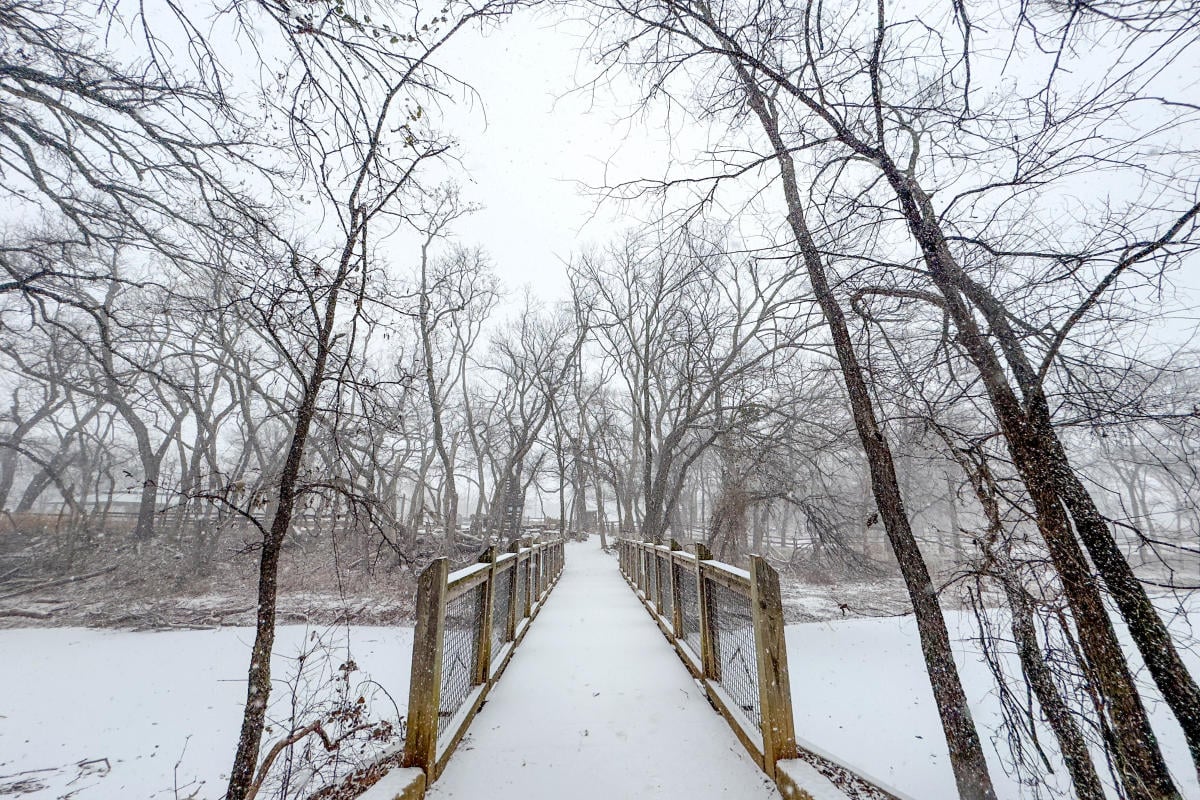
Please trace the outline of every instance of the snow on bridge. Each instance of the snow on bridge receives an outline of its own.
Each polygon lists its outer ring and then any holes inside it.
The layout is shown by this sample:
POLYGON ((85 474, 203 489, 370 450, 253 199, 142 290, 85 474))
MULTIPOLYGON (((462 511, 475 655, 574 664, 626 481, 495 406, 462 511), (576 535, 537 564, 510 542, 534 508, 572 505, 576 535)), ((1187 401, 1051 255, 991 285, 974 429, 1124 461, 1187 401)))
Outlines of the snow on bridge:
MULTIPOLYGON (((501 557, 491 550, 482 564, 449 574, 444 559, 434 563, 422 576, 418 597, 404 766, 368 790, 363 800, 409 800, 427 795, 432 798, 625 798, 774 798, 843 799, 847 796, 807 763, 795 759, 778 582, 772 569, 756 562, 757 575, 668 549, 621 542, 619 562, 592 544, 571 545, 568 559, 560 542, 515 548, 501 557), (703 657, 694 648, 691 606, 703 607, 703 657), (678 650, 679 659, 660 637, 660 627, 678 650), (628 574, 637 595, 622 583, 621 572, 628 574)), ((889 797, 859 779, 862 797, 889 797)), ((843 785, 850 773, 836 772, 843 785)))
POLYGON ((614 560, 593 543, 569 546, 564 576, 439 780, 429 789, 429 798, 495 798, 568 797, 578 800, 653 797, 665 800, 727 797, 747 800, 781 797, 773 782, 755 765, 724 721, 718 716, 620 576, 614 560))

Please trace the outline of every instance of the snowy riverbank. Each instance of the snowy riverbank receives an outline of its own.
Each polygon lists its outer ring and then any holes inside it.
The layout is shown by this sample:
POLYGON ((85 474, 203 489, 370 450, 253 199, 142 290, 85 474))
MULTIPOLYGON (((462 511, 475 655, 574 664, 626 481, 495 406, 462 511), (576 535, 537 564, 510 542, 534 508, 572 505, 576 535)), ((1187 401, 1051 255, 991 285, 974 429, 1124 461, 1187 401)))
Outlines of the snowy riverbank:
MULTIPOLYGON (((72 800, 203 798, 219 796, 239 724, 251 630, 244 627, 200 631, 130 632, 77 629, 21 629, 0 631, 0 799, 53 800, 69 793, 72 800)), ((787 635, 797 733, 802 739, 912 797, 929 800, 954 797, 953 781, 911 617, 846 620, 787 626, 787 635)), ((412 632, 409 628, 353 627, 349 632, 352 653, 363 675, 380 682, 400 708, 381 694, 376 700, 378 716, 393 718, 406 702, 412 632)), ((950 614, 949 621, 959 640, 960 665, 976 717, 983 731, 1001 797, 1012 800, 1029 795, 1003 773, 992 742, 999 720, 999 704, 988 672, 971 640, 974 633, 964 614, 950 614)), ((278 682, 296 674, 294 656, 310 643, 314 631, 334 641, 333 659, 345 654, 346 629, 281 627, 274 673, 278 682)), ((1181 736, 1162 704, 1149 703, 1166 754, 1186 797, 1200 797, 1181 736)), ((275 714, 285 714, 290 692, 277 682, 275 714)), ((1195 671, 1200 672, 1200 659, 1190 654, 1195 671)))
MULTIPOLYGON (((51 800, 69 793, 72 800, 207 798, 221 795, 240 721, 252 629, 235 628, 195 631, 137 632, 61 628, 0 630, 0 797, 51 800), (25 791, 10 788, 23 783, 25 791)), ((374 677, 403 706, 407 699, 412 630, 408 628, 350 628, 351 652, 361 670, 355 677, 374 677)), ((277 684, 271 715, 286 715, 290 693, 281 682, 297 675, 295 656, 314 645, 312 634, 331 644, 332 659, 309 658, 309 679, 330 663, 335 670, 345 654, 346 628, 280 627, 272 670, 277 684)), ((393 719, 397 712, 382 696, 378 715, 393 719)))

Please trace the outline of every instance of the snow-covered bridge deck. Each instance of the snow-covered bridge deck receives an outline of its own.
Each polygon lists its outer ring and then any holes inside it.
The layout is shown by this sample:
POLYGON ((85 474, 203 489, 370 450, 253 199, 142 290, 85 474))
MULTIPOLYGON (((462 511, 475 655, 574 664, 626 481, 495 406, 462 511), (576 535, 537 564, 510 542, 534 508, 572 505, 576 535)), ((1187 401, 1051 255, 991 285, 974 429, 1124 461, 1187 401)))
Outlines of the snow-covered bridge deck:
POLYGON ((622 579, 614 561, 594 541, 568 546, 564 573, 557 588, 438 781, 429 788, 429 798, 520 800, 567 797, 573 800, 615 800, 646 797, 683 800, 780 798, 774 783, 755 765, 724 720, 711 709, 704 695, 622 579))

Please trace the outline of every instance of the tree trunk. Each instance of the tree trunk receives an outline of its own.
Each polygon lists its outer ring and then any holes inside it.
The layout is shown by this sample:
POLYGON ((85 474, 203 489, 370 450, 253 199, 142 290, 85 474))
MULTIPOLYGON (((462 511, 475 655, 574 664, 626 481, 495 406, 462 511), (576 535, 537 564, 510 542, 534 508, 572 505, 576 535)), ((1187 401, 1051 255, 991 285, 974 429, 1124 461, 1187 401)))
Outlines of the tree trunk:
MULTIPOLYGON (((942 434, 955 460, 966 474, 986 519, 989 534, 984 546, 988 555, 992 556, 997 568, 997 577, 1004 591, 1011 613, 1011 629, 1023 672, 1058 743, 1078 800, 1105 800, 1105 793, 1082 731, 1076 722, 1071 709, 1060 693, 1037 638, 1032 600, 1022 584, 1004 535, 997 490, 989 468, 981 455, 973 466, 966 456, 958 454, 949 438, 942 434)), ((947 473, 947 484, 952 483, 947 473)))
POLYGON ((807 227, 793 160, 768 107, 767 99, 742 65, 731 58, 750 105, 770 139, 781 174, 789 224, 798 245, 815 294, 826 320, 849 398, 854 423, 867 458, 873 495, 914 609, 924 658, 946 740, 959 794, 963 800, 996 800, 981 742, 953 658, 949 636, 932 579, 908 522, 890 448, 878 423, 862 370, 857 358, 843 312, 829 286, 822 257, 807 227))
POLYGON ((922 250, 931 277, 945 301, 945 309, 956 325, 958 338, 981 377, 1015 466, 1033 501, 1039 527, 1061 579, 1078 627, 1080 643, 1099 686, 1108 701, 1107 709, 1117 741, 1118 768, 1128 794, 1136 800, 1179 798, 1095 582, 1070 525, 1058 487, 1065 467, 1055 459, 1060 448, 1056 435, 1027 418, 990 343, 978 327, 961 294, 953 273, 958 268, 936 223, 927 221, 932 210, 927 200, 893 165, 886 174, 900 202, 911 230, 922 250))
POLYGON ((326 378, 326 369, 336 317, 339 294, 351 272, 354 246, 358 237, 356 217, 362 212, 356 209, 352 218, 352 230, 340 255, 338 271, 328 291, 312 369, 305 382, 301 403, 297 410, 295 426, 279 481, 278 500, 270 527, 264 537, 260 558, 255 638, 251 652, 243 719, 225 800, 244 800, 254 783, 271 686, 271 658, 275 635, 278 563, 283 542, 290 528, 295 506, 298 480, 307 441, 321 388, 326 378))
POLYGON ((458 495, 454 472, 454 462, 446 446, 442 418, 442 397, 435 376, 429 300, 427 282, 428 250, 429 240, 421 246, 421 293, 419 301, 419 312, 425 379, 431 413, 433 442, 443 469, 442 515, 444 540, 444 552, 448 557, 454 554, 457 525, 458 495))

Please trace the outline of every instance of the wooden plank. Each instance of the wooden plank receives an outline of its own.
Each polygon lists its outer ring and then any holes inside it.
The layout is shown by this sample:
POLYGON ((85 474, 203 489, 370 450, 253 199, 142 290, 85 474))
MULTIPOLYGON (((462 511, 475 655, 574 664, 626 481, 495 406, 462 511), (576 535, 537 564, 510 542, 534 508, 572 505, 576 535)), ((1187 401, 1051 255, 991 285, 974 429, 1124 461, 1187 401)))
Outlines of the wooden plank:
POLYGON ((457 724, 450 726, 446 732, 448 738, 438 747, 434 766, 430 774, 430 783, 437 780, 441 775, 455 749, 465 734, 474 718, 482 706, 488 692, 488 683, 472 688, 472 693, 468 695, 463 707, 456 716, 461 717, 457 724))
POLYGON ((709 702, 726 721, 742 744, 758 766, 766 771, 761 735, 757 731, 753 731, 751 721, 738 711, 734 702, 715 681, 705 679, 703 683, 709 702))
POLYGON ((662 606, 663 588, 663 559, 660 557, 657 546, 650 551, 650 557, 652 561, 654 570, 653 591, 653 600, 656 611, 661 611, 662 606))
POLYGON ((694 678, 699 679, 703 679, 702 667, 697 655, 692 653, 690 648, 683 639, 676 639, 673 643, 677 655, 694 678))
POLYGON ((453 572, 448 576, 447 599, 449 601, 461 596, 487 580, 490 572, 490 563, 480 563, 453 572))
POLYGON ((784 620, 778 576, 777 572, 761 556, 751 556, 751 603, 759 677, 760 707, 765 771, 774 779, 776 773, 775 764, 778 760, 796 758, 797 754, 786 649, 784 620))
POLYGON ((744 596, 749 596, 751 592, 751 578, 749 574, 738 574, 742 571, 735 572, 720 562, 710 560, 705 562, 703 566, 706 577, 744 596))
POLYGON ((446 583, 449 572, 447 558, 438 558, 419 576, 416 605, 416 623, 414 633, 405 750, 402 766, 418 767, 432 774, 436 761, 446 597, 446 583))

